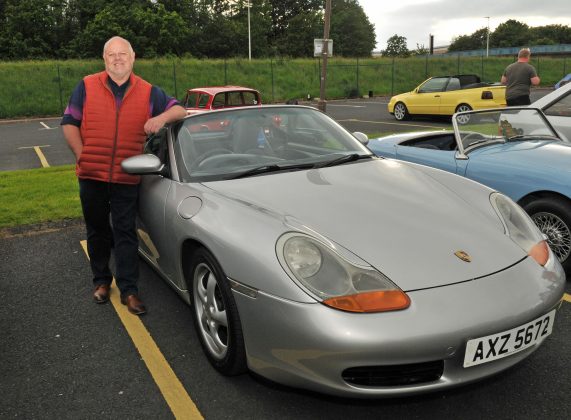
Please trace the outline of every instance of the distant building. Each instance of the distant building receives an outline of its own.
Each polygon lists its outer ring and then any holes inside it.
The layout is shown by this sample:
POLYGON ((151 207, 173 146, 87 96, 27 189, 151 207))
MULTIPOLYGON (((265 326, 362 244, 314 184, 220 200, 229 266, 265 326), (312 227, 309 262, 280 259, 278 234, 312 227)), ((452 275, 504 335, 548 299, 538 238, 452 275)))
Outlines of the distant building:
POLYGON ((435 46, 433 49, 433 54, 435 55, 444 54, 448 53, 449 44, 444 46, 435 46))

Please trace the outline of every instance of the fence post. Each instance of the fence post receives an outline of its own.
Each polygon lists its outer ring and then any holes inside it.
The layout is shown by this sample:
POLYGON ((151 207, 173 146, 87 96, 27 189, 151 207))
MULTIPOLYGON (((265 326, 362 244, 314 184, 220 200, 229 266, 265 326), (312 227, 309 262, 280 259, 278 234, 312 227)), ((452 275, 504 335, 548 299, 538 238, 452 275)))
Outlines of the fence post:
POLYGON ((61 80, 59 63, 57 63, 57 67, 58 85, 59 94, 60 106, 60 110, 62 114, 64 111, 63 103, 62 92, 61 80))
POLYGON ((540 71, 540 58, 541 57, 537 56, 537 72, 539 75, 540 71))
POLYGON ((484 54, 482 51, 481 60, 481 80, 483 81, 487 80, 485 79, 484 68, 484 54))
POLYGON ((356 79, 357 95, 358 97, 362 96, 360 94, 359 81, 359 58, 357 57, 356 75, 356 79))
POLYGON ((274 79, 273 62, 273 58, 270 58, 271 79, 271 93, 272 101, 273 103, 275 99, 274 96, 274 79))
POLYGON ((395 69, 395 58, 393 55, 392 60, 392 69, 391 86, 391 96, 394 96, 394 87, 395 69))
POLYGON ((428 77, 428 54, 426 54, 425 57, 425 77, 423 78, 427 79, 428 77))
POLYGON ((460 74, 460 53, 458 53, 457 62, 457 74, 460 74))
POLYGON ((564 57, 563 66, 563 77, 567 74, 566 69, 566 57, 564 57))
POLYGON ((176 71, 176 63, 177 62, 173 61, 173 72, 174 88, 174 92, 175 98, 178 98, 177 89, 176 71))
POLYGON ((227 60, 228 59, 224 58, 224 84, 227 85, 228 85, 227 72, 227 60))

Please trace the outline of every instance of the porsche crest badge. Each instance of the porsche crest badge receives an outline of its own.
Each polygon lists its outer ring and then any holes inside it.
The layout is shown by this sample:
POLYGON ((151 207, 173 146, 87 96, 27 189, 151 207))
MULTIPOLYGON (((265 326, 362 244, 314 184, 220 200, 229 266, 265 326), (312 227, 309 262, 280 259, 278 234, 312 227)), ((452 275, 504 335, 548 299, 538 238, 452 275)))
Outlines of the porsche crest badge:
POLYGON ((456 256, 463 261, 467 262, 471 262, 471 257, 464 251, 461 250, 454 252, 455 257, 456 256))

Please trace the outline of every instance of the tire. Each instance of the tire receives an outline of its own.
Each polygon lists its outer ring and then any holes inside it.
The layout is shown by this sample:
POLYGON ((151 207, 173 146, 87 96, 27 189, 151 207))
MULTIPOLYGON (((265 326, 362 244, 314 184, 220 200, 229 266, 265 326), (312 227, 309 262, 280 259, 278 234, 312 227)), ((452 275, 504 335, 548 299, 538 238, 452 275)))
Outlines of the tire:
MULTIPOLYGON (((455 111, 456 113, 461 112, 471 111, 472 109, 471 105, 465 104, 461 104, 457 106, 455 111)), ((457 119, 458 123, 462 125, 467 124, 470 120, 470 116, 459 116, 461 117, 457 117, 457 119)))
POLYGON ((560 198, 547 197, 538 199, 530 202, 523 207, 539 228, 543 234, 547 235, 547 242, 552 250, 558 258, 566 272, 567 277, 571 279, 571 203, 560 198))
POLYGON ((244 373, 248 370, 242 329, 237 307, 225 274, 212 254, 204 248, 199 248, 192 256, 191 261, 192 291, 191 295, 193 320, 204 352, 212 366, 224 375, 231 376, 244 373))
POLYGON ((405 104, 401 102, 397 102, 395 105, 393 112, 394 116, 396 120, 401 121, 408 120, 410 117, 410 115, 407 108, 405 104))

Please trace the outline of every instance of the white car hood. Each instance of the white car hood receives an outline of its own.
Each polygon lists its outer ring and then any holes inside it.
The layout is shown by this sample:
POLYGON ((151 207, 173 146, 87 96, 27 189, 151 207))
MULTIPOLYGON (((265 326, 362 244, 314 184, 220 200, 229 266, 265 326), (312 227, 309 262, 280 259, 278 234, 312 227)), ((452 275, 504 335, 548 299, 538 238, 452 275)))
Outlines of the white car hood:
MULTIPOLYGON (((499 220, 495 214, 484 214, 452 191, 448 187, 411 165, 397 161, 377 159, 334 167, 285 173, 278 173, 235 180, 205 183, 209 188, 257 211, 270 211, 287 219, 293 219, 310 230, 317 232, 347 249, 386 275, 404 290, 412 290, 438 286, 473 279, 503 270, 524 258, 526 253, 504 234, 499 220), (461 250, 470 255, 472 262, 464 262, 454 254, 461 250)), ((446 182, 459 182, 460 177, 446 174, 446 182)))

